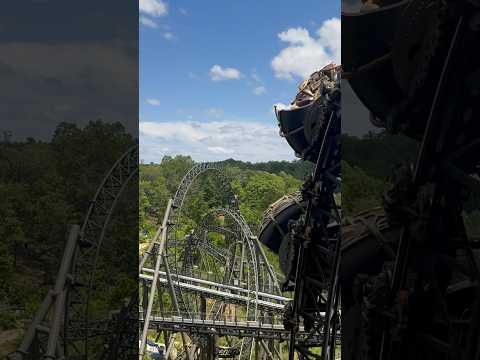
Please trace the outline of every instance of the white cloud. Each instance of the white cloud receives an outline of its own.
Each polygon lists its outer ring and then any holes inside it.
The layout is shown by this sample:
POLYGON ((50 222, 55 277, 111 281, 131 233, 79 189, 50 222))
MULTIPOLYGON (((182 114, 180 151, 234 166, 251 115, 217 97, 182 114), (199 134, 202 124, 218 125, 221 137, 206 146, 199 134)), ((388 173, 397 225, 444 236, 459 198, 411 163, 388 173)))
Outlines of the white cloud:
POLYGON ((241 75, 242 75, 240 71, 238 69, 232 68, 223 68, 219 65, 214 65, 210 70, 210 77, 212 81, 233 80, 240 79, 241 75))
POLYGON ((253 93, 258 96, 261 95, 265 94, 267 91, 265 87, 263 86, 258 86, 253 89, 253 93))
POLYGON ((298 44, 300 45, 314 41, 311 39, 310 35, 307 29, 303 28, 291 28, 286 31, 279 34, 278 35, 278 36, 282 41, 291 43, 292 44, 298 44))
POLYGON ((156 28, 158 27, 157 23, 153 20, 145 16, 141 15, 139 20, 142 25, 152 28, 156 28))
POLYGON ((207 147, 208 150, 216 154, 233 154, 234 152, 235 151, 231 149, 227 149, 223 147, 217 146, 213 146, 215 147, 207 147))
POLYGON ((154 17, 159 17, 167 14, 168 10, 168 7, 166 3, 162 0, 139 0, 139 11, 154 17))
POLYGON ((146 98, 146 103, 153 106, 158 106, 160 105, 160 101, 158 99, 152 98, 148 98, 147 100, 146 98))
POLYGON ((271 62, 271 66, 274 71, 277 78, 292 80, 295 77, 305 78, 315 71, 332 62, 339 64, 341 51, 341 23, 339 18, 332 18, 323 22, 313 38, 307 29, 303 28, 292 28, 278 34, 279 39, 288 44, 271 62))
POLYGON ((179 12, 183 15, 187 15, 188 14, 187 10, 183 8, 179 8, 179 12))
POLYGON ((166 155, 189 155, 197 161, 215 161, 230 158, 247 161, 256 162, 274 160, 294 160, 293 152, 284 139, 279 136, 278 127, 257 122, 235 121, 213 121, 205 122, 193 121, 171 122, 149 122, 141 121, 139 126, 140 134, 140 156, 147 162, 158 162, 166 155))
POLYGON ((171 40, 173 38, 173 34, 171 32, 167 32, 163 34, 163 37, 168 40, 171 40))

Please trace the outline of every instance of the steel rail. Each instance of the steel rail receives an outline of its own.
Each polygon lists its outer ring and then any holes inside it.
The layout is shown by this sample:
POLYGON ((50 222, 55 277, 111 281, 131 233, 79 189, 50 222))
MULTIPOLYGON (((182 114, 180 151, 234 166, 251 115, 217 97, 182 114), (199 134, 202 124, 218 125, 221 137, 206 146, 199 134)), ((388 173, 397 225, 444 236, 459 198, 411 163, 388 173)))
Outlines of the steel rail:
MULTIPOLYGON (((247 302, 255 304, 264 308, 269 308, 279 310, 284 310, 284 304, 281 304, 260 300, 246 296, 239 295, 224 291, 221 291, 194 285, 176 281, 178 282, 173 282, 173 286, 190 291, 204 294, 209 295, 226 300, 234 300, 247 303, 247 302)), ((163 286, 169 286, 169 282, 167 278, 157 278, 157 283, 163 286)), ((140 275, 141 279, 147 280, 153 283, 155 279, 154 280, 154 276, 144 275, 140 275)))
MULTIPOLYGON (((252 294, 253 292, 247 289, 235 286, 211 281, 192 277, 176 274, 172 274, 172 277, 188 281, 206 285, 219 288, 246 293, 252 294)), ((293 299, 273 294, 262 292, 258 292, 259 297, 261 297, 275 300, 287 302, 291 301, 293 299)), ((143 272, 153 273, 155 269, 143 268, 143 272)), ((143 275, 142 273, 141 277, 142 279, 151 280, 151 276, 143 275)), ((159 271, 159 275, 166 276, 166 273, 163 271, 159 271)))

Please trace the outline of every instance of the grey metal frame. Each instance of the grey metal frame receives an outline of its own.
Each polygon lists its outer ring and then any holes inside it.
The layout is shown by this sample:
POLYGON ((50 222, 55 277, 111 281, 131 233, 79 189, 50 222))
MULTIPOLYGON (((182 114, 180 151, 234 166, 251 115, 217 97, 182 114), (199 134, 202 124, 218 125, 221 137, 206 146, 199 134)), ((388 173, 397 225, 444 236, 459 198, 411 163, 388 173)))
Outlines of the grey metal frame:
POLYGON ((68 295, 67 306, 67 311, 65 315, 65 341, 71 344, 70 348, 74 351, 80 350, 79 354, 88 360, 89 318, 89 306, 92 293, 94 277, 96 270, 99 254, 108 224, 116 204, 130 180, 138 174, 139 165, 138 158, 138 146, 133 146, 120 157, 111 168, 103 180, 90 204, 88 211, 80 232, 79 243, 76 253, 73 271, 74 285, 68 295), (82 339, 69 336, 68 331, 79 327, 83 330, 82 339), (72 344, 80 340, 83 344, 84 349, 78 349, 72 344))
MULTIPOLYGON (((166 331, 188 334, 191 339, 191 346, 187 346, 186 338, 183 337, 184 350, 180 355, 191 359, 204 342, 204 336, 213 329, 226 336, 238 336, 242 338, 235 346, 239 351, 238 359, 250 359, 253 355, 253 340, 251 336, 243 336, 242 324, 238 324, 236 331, 230 327, 227 333, 221 331, 220 320, 216 320, 217 313, 224 304, 238 304, 246 309, 246 315, 249 320, 263 325, 270 330, 278 327, 276 334, 283 334, 279 339, 284 339, 286 333, 282 325, 278 325, 279 317, 274 320, 266 317, 265 314, 279 313, 290 299, 283 297, 275 274, 258 239, 254 236, 245 220, 239 212, 238 202, 230 185, 229 180, 220 164, 216 163, 202 163, 191 168, 183 178, 165 213, 163 222, 140 262, 139 279, 143 291, 140 300, 143 305, 140 310, 141 334, 139 360, 143 359, 147 333, 149 329, 155 329, 159 332, 166 331), (213 172, 222 183, 226 206, 210 210, 204 217, 203 221, 190 235, 183 239, 177 238, 177 230, 186 198, 193 183, 205 172, 213 172), (230 271, 238 270, 237 279, 243 279, 243 272, 248 273, 247 281, 235 285, 232 281, 232 277, 224 281, 199 278, 187 261, 183 261, 193 248, 200 249, 218 262, 231 262, 230 271), (191 322, 192 326, 188 327, 169 324, 158 320, 158 314, 153 311, 154 307, 162 311, 161 303, 155 304, 161 297, 166 288, 174 306, 175 318, 181 319, 179 323, 185 325, 191 322), (219 233, 228 236, 232 236, 240 245, 238 257, 230 258, 231 254, 211 245, 204 234, 209 232, 219 233), (214 320, 212 324, 207 324, 200 311, 192 306, 191 296, 207 298, 215 300, 210 311, 214 320), (216 225, 214 219, 222 214, 232 227, 228 228, 216 225), (155 255, 159 261, 153 262, 155 255)), ((252 334, 257 342, 264 338, 272 339, 271 334, 257 329, 252 334)), ((278 353, 276 349, 270 349, 269 355, 278 353)))

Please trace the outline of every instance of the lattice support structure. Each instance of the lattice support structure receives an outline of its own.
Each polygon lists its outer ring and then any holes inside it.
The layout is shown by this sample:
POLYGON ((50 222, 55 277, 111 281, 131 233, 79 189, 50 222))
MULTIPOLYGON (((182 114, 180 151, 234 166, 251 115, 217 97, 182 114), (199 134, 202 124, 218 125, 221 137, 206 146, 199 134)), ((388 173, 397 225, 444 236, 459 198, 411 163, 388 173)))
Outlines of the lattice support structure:
MULTIPOLYGON (((140 317, 142 331, 139 360, 144 357, 144 348, 148 331, 154 330, 159 334, 180 334, 184 348, 176 357, 190 360, 229 354, 239 359, 251 359, 256 350, 271 355, 274 347, 269 347, 265 350, 259 341, 264 338, 274 341, 270 332, 255 330, 245 337, 240 319, 269 326, 276 326, 285 336, 286 332, 281 323, 281 312, 290 299, 282 296, 277 278, 260 244, 239 212, 238 202, 230 185, 230 181, 218 163, 203 163, 195 166, 186 173, 164 215, 164 219, 140 264, 139 274, 141 287, 141 300, 140 317), (179 233, 185 234, 182 222, 185 216, 185 206, 193 184, 200 176, 215 173, 215 181, 220 182, 218 190, 223 196, 223 204, 207 212, 199 224, 181 237, 179 233), (224 339, 231 345, 210 351, 212 344, 217 344, 217 336, 224 339), (177 320, 166 322, 167 314, 177 320), (230 327, 221 326, 228 322, 230 327), (190 321, 190 326, 184 326, 190 321)), ((170 356, 174 342, 164 337, 170 356)))

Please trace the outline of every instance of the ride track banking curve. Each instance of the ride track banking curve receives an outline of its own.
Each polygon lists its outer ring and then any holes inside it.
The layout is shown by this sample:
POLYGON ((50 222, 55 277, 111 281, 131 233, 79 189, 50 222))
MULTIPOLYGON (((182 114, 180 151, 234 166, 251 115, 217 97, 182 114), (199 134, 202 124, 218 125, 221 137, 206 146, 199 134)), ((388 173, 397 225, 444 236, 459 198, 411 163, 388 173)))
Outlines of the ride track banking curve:
MULTIPOLYGON (((260 244, 238 211, 238 206, 224 174, 215 177, 227 185, 225 206, 210 210, 205 216, 203 222, 188 236, 179 240, 173 230, 179 227, 170 221, 180 219, 182 207, 191 184, 203 173, 213 170, 217 175, 224 170, 217 164, 198 164, 184 177, 174 200, 170 201, 163 221, 139 265, 140 293, 131 296, 120 309, 112 310, 108 319, 92 319, 88 310, 95 279, 95 268, 107 227, 115 207, 126 186, 138 172, 138 148, 134 147, 125 153, 110 169, 95 194, 82 227, 72 226, 54 289, 49 292, 18 349, 8 359, 36 359, 46 355, 53 359, 85 360, 90 359, 130 359, 138 353, 143 357, 142 347, 148 331, 152 329, 158 333, 172 331, 189 334, 191 341, 177 357, 191 358, 203 348, 226 357, 249 359, 254 356, 254 342, 258 344, 267 357, 280 357, 278 341, 287 342, 289 333, 282 324, 282 315, 285 305, 292 300, 282 296, 277 278, 260 244), (212 274, 195 271, 191 256, 187 262, 185 254, 198 246, 213 259, 221 259, 223 278, 207 279, 212 274), (164 288, 170 289, 168 296, 177 306, 169 317, 151 311, 162 308, 160 295, 164 288), (230 247, 215 247, 200 238, 212 232, 230 238, 230 247), (230 345, 220 348, 217 343, 207 348, 213 332, 214 337, 223 336, 230 345), (210 308, 211 320, 207 320, 207 314, 197 306, 211 298, 210 308), (226 309, 232 311, 232 306, 244 311, 228 319, 222 317, 226 309), (182 257, 178 252, 171 254, 181 241, 182 257), (140 321, 140 353, 137 342, 140 321), (152 262, 156 265, 152 269, 147 266, 152 262), (180 308, 182 302, 190 306, 180 308), (173 247, 164 246, 170 241, 173 247), (224 262, 227 258, 231 260, 229 264, 224 262), (174 208, 175 202, 181 206, 174 208), (102 340, 90 342, 94 338, 102 340)), ((313 341, 318 345, 322 339, 313 337, 302 326, 297 336, 307 342, 313 341)), ((171 351, 174 337, 170 337, 169 347, 166 352, 171 351)))
POLYGON ((175 340, 174 333, 181 333, 183 348, 176 357, 191 359, 214 354, 245 359, 254 357, 255 342, 269 358, 281 356, 277 341, 286 341, 288 333, 281 322, 283 309, 290 299, 282 296, 276 275, 260 244, 239 212, 237 200, 222 167, 217 163, 200 163, 191 168, 183 178, 174 197, 169 203, 162 223, 140 263, 141 299, 141 308, 140 320, 143 324, 140 342, 140 359, 144 356, 143 349, 149 329, 155 331, 158 339, 163 333, 167 348, 167 355, 171 355, 175 340), (221 184, 215 188, 223 194, 222 203, 203 214, 203 220, 192 229, 184 229, 185 207, 194 182, 213 173, 211 180, 221 184), (228 347, 218 347, 218 337, 223 338, 228 347))

